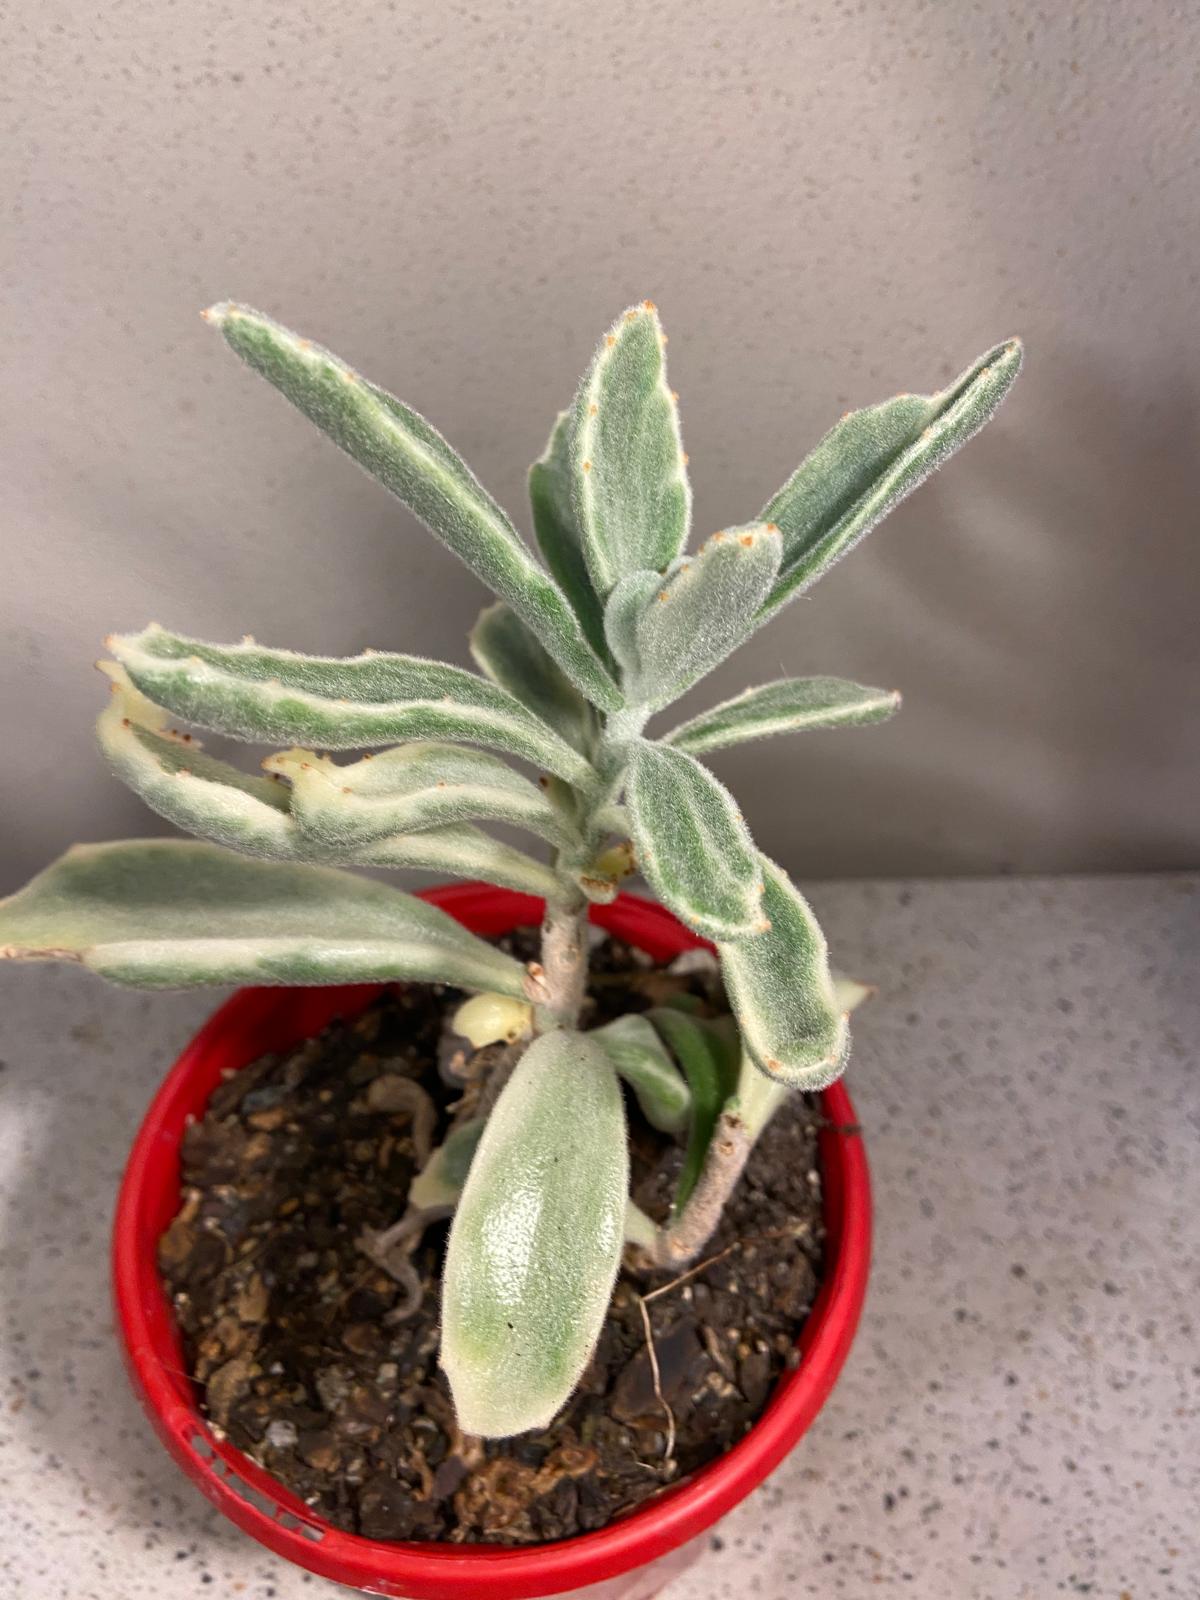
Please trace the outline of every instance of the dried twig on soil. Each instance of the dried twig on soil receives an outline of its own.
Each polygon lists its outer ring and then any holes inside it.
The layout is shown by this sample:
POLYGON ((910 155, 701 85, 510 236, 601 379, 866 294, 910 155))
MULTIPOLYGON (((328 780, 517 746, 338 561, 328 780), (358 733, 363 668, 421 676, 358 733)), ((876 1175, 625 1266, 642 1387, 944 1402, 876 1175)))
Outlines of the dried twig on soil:
POLYGON ((655 1396, 665 1414, 667 1421, 667 1439, 663 1459, 668 1462, 673 1461, 676 1432, 676 1425, 673 1411, 662 1390, 660 1372, 650 1319, 645 1297, 637 1296, 645 1334, 655 1396))
POLYGON ((698 1263, 665 1284, 649 1292, 642 1299, 647 1302, 656 1298, 680 1286, 691 1278, 724 1259, 742 1246, 746 1241, 738 1240, 718 1253, 698 1263))

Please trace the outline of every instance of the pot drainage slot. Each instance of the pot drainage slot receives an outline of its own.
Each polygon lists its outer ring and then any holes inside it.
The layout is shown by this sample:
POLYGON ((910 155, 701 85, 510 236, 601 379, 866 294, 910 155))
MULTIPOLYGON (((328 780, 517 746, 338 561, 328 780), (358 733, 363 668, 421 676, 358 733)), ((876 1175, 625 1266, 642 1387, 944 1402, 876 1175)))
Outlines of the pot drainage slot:
POLYGON ((312 1542, 321 1542, 325 1536, 324 1531, 281 1507, 269 1496, 249 1483, 218 1455, 209 1439, 203 1433, 195 1432, 189 1441, 192 1449, 237 1496, 262 1514, 268 1516, 289 1532, 298 1532, 312 1542))

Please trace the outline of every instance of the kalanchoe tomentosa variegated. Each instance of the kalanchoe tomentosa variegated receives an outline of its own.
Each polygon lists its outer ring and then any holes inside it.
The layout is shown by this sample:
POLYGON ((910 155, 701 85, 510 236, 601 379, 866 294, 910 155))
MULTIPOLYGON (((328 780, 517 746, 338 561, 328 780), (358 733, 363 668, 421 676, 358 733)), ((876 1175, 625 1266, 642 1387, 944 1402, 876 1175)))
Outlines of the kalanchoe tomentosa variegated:
POLYGON ((137 841, 75 848, 0 907, 0 954, 77 960, 119 983, 156 987, 238 982, 300 984, 397 979, 441 982, 474 992, 453 1025, 476 1045, 506 1039, 511 1072, 484 1092, 488 1114, 456 1126, 415 1179, 401 1233, 454 1211, 444 1276, 442 1358, 464 1431, 501 1436, 546 1424, 568 1396, 593 1350, 626 1241, 660 1264, 685 1266, 705 1245, 755 1140, 788 1089, 819 1089, 842 1072, 858 986, 832 977, 821 929, 784 870, 759 852, 736 802, 698 757, 761 735, 883 721, 898 707, 899 695, 831 677, 784 679, 752 688, 654 737, 645 726, 820 576, 992 414, 1020 368, 1017 340, 994 347, 940 393, 903 396, 844 417, 751 522, 716 532, 689 554, 691 493, 658 314, 648 301, 617 318, 529 477, 538 559, 462 460, 430 423, 325 350, 243 305, 221 304, 205 314, 234 350, 398 498, 496 594, 469 639, 477 671, 395 652, 326 659, 255 644, 208 645, 156 626, 107 640, 112 693, 98 729, 114 771, 157 812, 204 841, 137 841), (587 972, 586 913, 636 867, 683 922, 716 944, 733 1017, 724 1025, 666 1007, 579 1032, 587 972), (477 878, 531 892, 546 903, 540 959, 527 968, 420 899, 342 869, 356 865, 407 867, 477 878), (659 1226, 629 1202, 623 1079, 649 1122, 685 1146, 674 1210, 659 1226), (258 778, 205 754, 176 721, 279 747, 258 778), (478 825, 514 824, 548 847, 539 857, 501 842, 478 825), (374 751, 343 762, 328 752, 374 751), (506 758, 537 768, 535 782, 506 758))

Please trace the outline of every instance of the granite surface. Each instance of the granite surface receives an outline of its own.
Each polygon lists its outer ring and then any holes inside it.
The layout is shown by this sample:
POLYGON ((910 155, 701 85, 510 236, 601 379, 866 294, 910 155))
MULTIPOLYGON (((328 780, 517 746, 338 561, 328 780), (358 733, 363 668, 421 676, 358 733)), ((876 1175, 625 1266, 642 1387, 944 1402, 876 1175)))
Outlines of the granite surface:
MULTIPOLYGON (((1200 877, 824 884, 812 891, 841 967, 879 984, 880 996, 860 1015, 849 1083, 866 1130, 879 1210, 874 1274, 863 1326, 839 1387, 807 1437, 767 1484, 721 1525, 700 1563, 668 1589, 669 1600, 902 1595, 943 1600, 1021 1600, 1080 1593, 1112 1600, 1169 1600, 1200 1595, 1200 1297, 1200 983, 1200 877)), ((0 970, 0 1179, 3 1193, 0 1597, 26 1600, 332 1596, 343 1591, 285 1566, 223 1521, 165 1458, 127 1389, 111 1334, 106 1271, 107 1225, 123 1156, 152 1088, 214 1001, 212 993, 152 997, 112 991, 78 970, 0 970)))

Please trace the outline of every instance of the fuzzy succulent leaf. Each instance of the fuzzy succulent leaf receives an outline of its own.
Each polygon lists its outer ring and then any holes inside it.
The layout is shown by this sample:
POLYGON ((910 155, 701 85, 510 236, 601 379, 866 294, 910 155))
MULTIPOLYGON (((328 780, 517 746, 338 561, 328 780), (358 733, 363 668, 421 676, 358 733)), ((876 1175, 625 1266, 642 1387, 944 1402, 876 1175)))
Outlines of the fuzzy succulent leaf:
POLYGON ((691 1110, 686 1147, 673 1202, 673 1210, 677 1214, 686 1204, 699 1177, 721 1108, 732 1092, 736 1080, 730 1070, 728 1053, 719 1039, 704 1021, 672 1007, 656 1007, 649 1014, 649 1020, 669 1047, 684 1073, 691 1093, 691 1110))
POLYGON ((449 873, 454 876, 477 879, 556 902, 567 898, 562 881, 548 865, 466 823, 439 827, 412 834, 395 835, 362 845, 350 853, 335 856, 338 861, 346 864, 449 873))
POLYGON ((627 775, 626 802, 638 866, 661 899, 690 927, 715 941, 746 937, 763 926, 762 875, 757 851, 731 794, 692 757, 671 747, 639 739, 632 746, 627 775))
POLYGON ((650 569, 638 568, 621 574, 608 596, 604 610, 604 627, 607 644, 620 672, 623 686, 638 684, 643 675, 638 636, 641 619, 663 588, 664 580, 662 573, 650 569))
POLYGON ((849 1042, 846 1010, 839 1000, 829 968, 826 940, 809 906, 783 870, 764 856, 759 858, 766 887, 761 906, 771 926, 763 933, 719 945, 723 981, 746 1048, 761 1071, 790 1087, 808 1090, 823 1089, 842 1073, 849 1042))
POLYGON ((592 708, 561 671, 531 631, 507 605, 499 601, 483 610, 469 636, 470 652, 480 670, 490 680, 508 692, 549 725, 585 757, 590 754, 597 735, 597 718, 592 708))
POLYGON ((545 1426, 568 1398, 591 1355, 606 1312, 621 1253, 628 1184, 628 1155, 622 1098, 615 1073, 600 1045, 584 1034, 556 1031, 539 1036, 524 1054, 493 1109, 469 1171, 450 1234, 443 1279, 441 1363, 450 1382, 458 1422, 464 1432, 498 1438, 545 1426))
POLYGON ((727 529, 710 537, 692 558, 680 561, 653 585, 645 585, 639 573, 617 585, 611 600, 613 650, 623 669, 622 683, 628 702, 656 710, 676 699, 741 645, 761 623, 760 611, 780 568, 781 542, 778 530, 767 523, 727 529))
POLYGON ((164 839, 76 846, 0 906, 0 957, 78 961, 112 981, 147 988, 180 988, 214 984, 324 984, 409 979, 523 996, 522 964, 472 934, 439 909, 390 886, 324 866, 252 860, 207 843, 164 839))
MULTIPOLYGON (((296 789, 286 782, 258 779, 204 753, 196 740, 168 729, 166 715, 129 683, 120 667, 110 663, 115 692, 98 725, 99 742, 113 769, 155 812, 200 838, 249 854, 276 860, 302 860, 444 872, 463 877, 478 878, 552 900, 562 899, 565 886, 548 866, 466 824, 427 826, 420 832, 377 835, 367 830, 306 828, 300 811, 294 808, 296 789)), ((448 746, 455 756, 480 754, 448 746)), ((264 764, 273 767, 285 759, 277 756, 264 764)))
POLYGON ((194 835, 251 855, 272 859, 304 859, 307 855, 290 810, 290 791, 285 784, 242 773, 229 764, 206 755, 193 737, 171 730, 166 713, 146 700, 118 667, 113 667, 113 691, 97 725, 98 743, 111 768, 154 812, 194 835))
POLYGON ((885 721, 900 708, 900 692, 867 687, 838 677, 818 677, 783 679, 756 686, 696 716, 664 736, 665 742, 695 755, 775 734, 869 724, 885 721))
POLYGON ((679 1132, 686 1125, 691 1104, 691 1095, 687 1084, 650 1021, 641 1014, 626 1014, 592 1031, 589 1036, 601 1044, 617 1072, 630 1086, 646 1119, 658 1130, 671 1134, 679 1132))
POLYGON ((180 718, 237 738, 280 745, 294 744, 333 750, 384 745, 407 739, 438 739, 496 747, 586 787, 596 776, 582 755, 506 691, 459 667, 400 654, 375 653, 347 659, 307 656, 248 643, 227 646, 203 643, 151 625, 139 634, 111 637, 106 643, 142 693, 180 718))
POLYGON ((575 506, 585 559, 596 594, 606 598, 622 574, 635 569, 664 569, 682 552, 687 542, 691 497, 675 399, 667 384, 663 332, 654 306, 648 301, 623 313, 600 344, 577 398, 570 444, 575 506))
POLYGON ((605 652, 602 606, 594 590, 583 551, 582 535, 575 510, 571 451, 573 411, 567 409, 558 415, 544 454, 530 468, 528 485, 536 539, 546 564, 571 604, 592 647, 603 659, 605 652))
POLYGON ((362 378, 337 357, 249 307, 223 302, 205 314, 221 331, 230 347, 349 455, 397 497, 494 592, 514 608, 576 685, 601 708, 619 709, 620 692, 585 636, 566 597, 530 554, 509 519, 439 432, 408 406, 362 378))
POLYGON ((425 1165, 411 1182, 408 1197, 410 1204, 421 1210, 453 1208, 458 1202, 487 1119, 479 1116, 461 1124, 450 1132, 442 1144, 434 1149, 425 1165))
POLYGON ((291 810, 304 837, 344 859, 352 859, 360 847, 388 836, 477 820, 512 823, 559 845, 569 838, 562 818, 543 791, 497 757, 475 749, 428 741, 416 741, 387 749, 343 766, 310 750, 293 749, 276 753, 263 762, 264 769, 288 779, 292 787, 291 810))
POLYGON ((902 395, 881 404, 848 414, 827 434, 760 514, 779 526, 783 536, 783 559, 780 576, 766 606, 770 615, 817 580, 895 506, 988 421, 1014 381, 1022 362, 1022 345, 1015 338, 989 350, 945 389, 931 395, 902 395))
MULTIPOLYGON (((740 1058, 736 1079, 736 1093, 728 1108, 736 1114, 753 1140, 758 1136, 792 1091, 788 1084, 763 1072, 749 1052, 741 1053, 740 1037, 735 1024, 734 1031, 740 1058)), ((848 1015, 874 993, 872 986, 841 976, 834 976, 834 987, 837 1006, 848 1015)))

